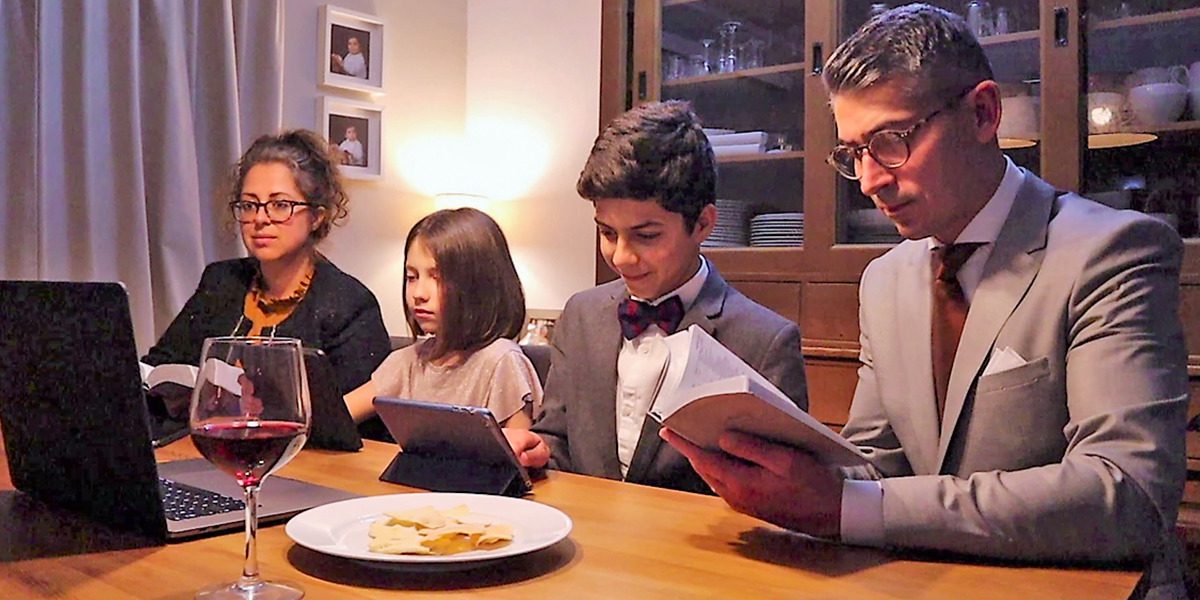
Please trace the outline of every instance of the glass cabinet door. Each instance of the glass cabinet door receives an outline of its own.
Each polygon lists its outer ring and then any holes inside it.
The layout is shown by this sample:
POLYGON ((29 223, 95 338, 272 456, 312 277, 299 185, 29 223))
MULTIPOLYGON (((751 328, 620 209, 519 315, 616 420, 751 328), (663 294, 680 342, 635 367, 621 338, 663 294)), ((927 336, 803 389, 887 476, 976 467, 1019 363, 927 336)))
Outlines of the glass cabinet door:
POLYGON ((1200 198, 1200 0, 1159 0, 1152 2, 1093 0, 1089 3, 1086 108, 1083 115, 1089 136, 1081 187, 1085 195, 1113 207, 1137 209, 1168 222, 1186 238, 1200 238, 1197 208, 1200 198))
MULTIPOLYGON (((964 16, 975 32, 991 63, 995 78, 1000 85, 1002 98, 1002 119, 999 133, 1001 146, 1016 164, 1039 173, 1041 128, 1039 2, 1034 0, 936 0, 930 3, 964 16)), ((902 239, 894 226, 859 190, 858 182, 838 177, 837 244, 892 244, 902 239)), ((887 3, 864 0, 843 0, 840 4, 838 31, 841 40, 846 39, 874 13, 903 3, 887 3)))
POLYGON ((744 247, 793 248, 804 245, 803 161, 804 157, 804 0, 659 0, 661 13, 659 98, 689 100, 702 120, 718 161, 718 224, 704 245, 711 249, 744 247))

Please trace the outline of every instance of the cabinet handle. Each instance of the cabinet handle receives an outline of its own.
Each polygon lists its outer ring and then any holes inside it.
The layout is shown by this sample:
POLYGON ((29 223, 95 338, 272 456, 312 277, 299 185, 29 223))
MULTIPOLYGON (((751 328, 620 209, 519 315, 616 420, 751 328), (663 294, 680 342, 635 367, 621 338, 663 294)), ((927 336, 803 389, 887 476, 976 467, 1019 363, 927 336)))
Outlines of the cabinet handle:
POLYGON ((639 101, 647 99, 647 74, 644 70, 638 72, 637 95, 639 101))
POLYGON ((1054 35, 1056 47, 1065 47, 1069 45, 1069 38, 1068 34, 1069 30, 1069 8, 1065 7, 1056 7, 1054 10, 1054 35))
POLYGON ((812 75, 820 75, 823 71, 823 48, 821 43, 817 42, 818 43, 813 43, 811 51, 811 61, 812 65, 811 72, 812 75))

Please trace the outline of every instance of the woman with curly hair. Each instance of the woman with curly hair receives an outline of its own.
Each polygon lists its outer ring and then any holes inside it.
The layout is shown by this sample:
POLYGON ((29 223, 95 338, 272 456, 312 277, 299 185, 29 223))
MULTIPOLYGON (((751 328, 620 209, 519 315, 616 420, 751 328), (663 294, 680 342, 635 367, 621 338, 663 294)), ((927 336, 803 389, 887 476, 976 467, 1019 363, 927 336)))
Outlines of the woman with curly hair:
POLYGON ((296 130, 258 137, 232 170, 228 206, 250 256, 208 264, 195 292, 142 362, 152 365, 167 363, 197 364, 205 337, 241 335, 292 337, 300 339, 304 346, 324 350, 333 365, 341 392, 346 393, 363 385, 391 348, 377 299, 361 282, 337 268, 315 248, 347 215, 348 198, 339 179, 338 169, 325 140, 309 130, 296 130))

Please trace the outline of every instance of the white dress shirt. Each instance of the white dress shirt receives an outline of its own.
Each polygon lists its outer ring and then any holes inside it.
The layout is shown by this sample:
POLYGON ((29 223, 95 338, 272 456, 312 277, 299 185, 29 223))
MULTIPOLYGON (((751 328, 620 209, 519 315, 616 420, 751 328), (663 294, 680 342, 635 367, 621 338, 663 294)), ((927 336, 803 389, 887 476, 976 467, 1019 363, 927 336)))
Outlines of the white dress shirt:
MULTIPOLYGON (((983 243, 962 266, 957 275, 958 280, 969 303, 981 281, 984 267, 1010 211, 1015 203, 1016 196, 1024 180, 1024 175, 1009 158, 1005 156, 1006 166, 1003 178, 993 195, 985 205, 966 226, 953 243, 983 243)), ((849 544, 880 546, 884 543, 883 502, 882 484, 878 481, 847 479, 843 482, 842 510, 840 528, 842 541, 849 544)), ((930 236, 928 240, 930 250, 940 247, 943 243, 930 236)))
MULTIPOLYGON (((617 361, 616 410, 617 440, 618 455, 622 477, 626 475, 641 435, 644 420, 654 398, 655 389, 667 362, 668 351, 663 339, 667 334, 655 324, 651 325, 633 340, 624 340, 617 361)), ((680 287, 651 301, 633 296, 632 298, 656 306, 673 296, 679 296, 685 313, 689 310, 699 294, 709 270, 706 260, 701 256, 700 264, 695 274, 680 287)))

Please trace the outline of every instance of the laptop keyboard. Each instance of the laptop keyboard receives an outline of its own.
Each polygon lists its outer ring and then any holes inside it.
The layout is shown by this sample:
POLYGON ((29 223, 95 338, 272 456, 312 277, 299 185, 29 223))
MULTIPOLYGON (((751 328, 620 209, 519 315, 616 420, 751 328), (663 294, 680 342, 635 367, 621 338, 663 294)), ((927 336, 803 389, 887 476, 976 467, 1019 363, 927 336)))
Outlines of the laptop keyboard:
POLYGON ((188 485, 160 477, 159 484, 166 516, 168 520, 176 521, 205 516, 244 510, 246 505, 241 499, 188 485))

